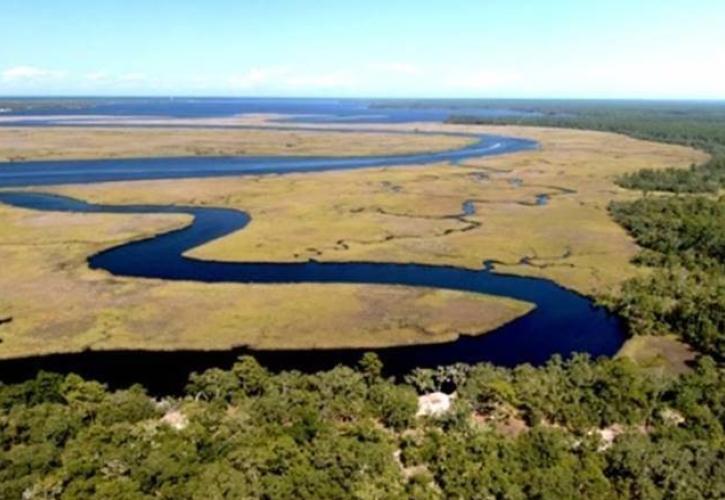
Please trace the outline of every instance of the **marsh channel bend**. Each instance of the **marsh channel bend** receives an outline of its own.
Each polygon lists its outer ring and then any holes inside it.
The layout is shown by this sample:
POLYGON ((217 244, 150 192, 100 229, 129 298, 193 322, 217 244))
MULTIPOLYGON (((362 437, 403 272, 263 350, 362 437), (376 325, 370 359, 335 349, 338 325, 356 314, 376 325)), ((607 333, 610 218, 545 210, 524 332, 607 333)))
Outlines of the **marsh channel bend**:
MULTIPOLYGON (((93 351, 22 358, 0 362, 0 381, 20 380, 42 369, 64 373, 74 372, 106 382, 113 388, 142 382, 153 394, 180 392, 190 372, 213 367, 229 367, 240 354, 250 353, 271 369, 297 369, 308 372, 356 362, 364 352, 374 351, 381 357, 390 375, 401 375, 417 367, 432 367, 457 363, 490 362, 508 367, 523 363, 541 364, 557 353, 565 357, 579 351, 595 356, 615 354, 625 337, 620 320, 582 296, 548 280, 495 273, 482 248, 482 264, 479 270, 433 265, 357 262, 333 263, 312 261, 297 263, 217 262, 200 260, 183 256, 186 251, 244 228, 250 221, 248 214, 235 209, 191 206, 143 205, 100 205, 47 193, 12 190, 7 188, 115 181, 279 174, 451 162, 536 148, 536 142, 522 139, 485 135, 472 144, 456 150, 408 155, 362 157, 263 157, 128 159, 25 162, 0 167, 0 202, 17 207, 44 211, 140 214, 187 214, 194 217, 190 226, 111 248, 88 258, 89 266, 120 276, 219 283, 342 283, 399 285, 454 290, 507 297, 533 303, 535 310, 487 334, 476 336, 463 336, 453 342, 374 349, 292 350, 253 351, 243 348, 225 351, 93 351)), ((475 205, 467 201, 461 210, 471 216, 475 205)), ((539 198, 537 205, 545 204, 545 198, 539 198)))

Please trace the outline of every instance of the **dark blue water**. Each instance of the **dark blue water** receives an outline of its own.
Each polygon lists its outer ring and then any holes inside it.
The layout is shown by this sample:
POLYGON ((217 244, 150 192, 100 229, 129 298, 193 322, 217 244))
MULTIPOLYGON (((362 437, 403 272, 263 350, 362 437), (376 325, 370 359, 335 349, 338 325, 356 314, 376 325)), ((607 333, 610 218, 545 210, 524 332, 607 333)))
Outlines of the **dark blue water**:
POLYGON ((515 152, 537 148, 537 142, 525 139, 486 135, 479 137, 477 142, 456 150, 406 155, 343 157, 220 157, 165 158, 53 161, 41 161, 0 164, 0 187, 13 187, 103 182, 110 181, 208 177, 316 172, 388 166, 421 165, 515 152))
MULTIPOLYGON (((29 209, 74 212, 135 213, 182 213, 194 216, 191 226, 154 237, 113 248, 89 258, 89 266, 123 276, 208 282, 265 283, 333 283, 394 284, 474 292, 514 298, 536 304, 535 311, 485 335, 443 344, 376 349, 391 374, 402 374, 416 367, 430 367, 461 362, 472 363, 486 361, 508 366, 526 362, 539 364, 556 354, 566 356, 574 352, 586 352, 594 356, 611 355, 621 346, 625 336, 619 320, 583 297, 547 280, 495 274, 484 264, 480 270, 410 264, 376 263, 228 263, 203 261, 182 257, 185 251, 244 228, 249 221, 248 214, 231 209, 169 206, 120 206, 94 205, 68 198, 39 193, 0 191, 0 202, 29 209)), ((401 165, 422 165, 536 148, 535 141, 483 135, 475 144, 454 151, 383 157, 321 158, 279 157, 145 159, 84 161, 33 162, 0 166, 0 188, 126 180, 276 174, 401 165)), ((246 349, 211 352, 186 351, 164 352, 134 351, 88 352, 11 360, 0 362, 0 380, 19 380, 33 375, 40 369, 76 373, 107 382, 115 388, 141 382, 155 393, 179 392, 191 372, 217 366, 228 367, 246 349)), ((335 350, 253 351, 254 356, 271 368, 312 371, 357 362, 363 351, 352 349, 335 350)), ((475 214, 475 203, 469 200, 463 204, 463 216, 475 214)), ((549 201, 545 194, 536 199, 539 205, 549 201)))
MULTIPOLYGON (((594 356, 613 355, 625 338, 619 320, 583 297, 547 280, 497 274, 484 265, 480 271, 452 267, 409 264, 373 263, 242 263, 205 261, 184 257, 183 252, 244 228, 250 219, 246 213, 230 209, 170 206, 121 206, 95 205, 65 197, 40 193, 0 192, 0 201, 14 206, 46 211, 120 213, 179 213, 193 215, 194 221, 188 227, 110 249, 89 258, 90 268, 107 270, 115 275, 172 280, 190 280, 211 283, 327 283, 391 284, 466 291, 519 299, 537 305, 532 312, 494 331, 478 337, 463 337, 457 341, 443 344, 409 346, 376 350, 391 374, 403 374, 416 367, 431 367, 462 362, 473 363, 486 361, 508 366, 524 363, 540 364, 555 354, 568 355, 574 352, 587 352, 594 356)), ((29 375, 40 368, 61 371, 73 371, 120 386, 142 381, 152 391, 160 393, 178 392, 191 371, 217 366, 229 366, 244 348, 227 352, 168 353, 138 352, 91 352, 8 361, 0 364, 0 378, 10 380, 29 375)), ((330 368, 340 363, 355 363, 364 351, 355 349, 306 351, 254 351, 255 357, 271 368, 311 371, 330 368)))
MULTIPOLYGON (((273 114, 298 115, 284 121, 315 123, 396 123, 419 122, 443 122, 452 114, 460 111, 460 106, 465 106, 466 115, 477 117, 521 116, 532 115, 530 111, 509 109, 495 103, 456 101, 449 104, 426 100, 406 102, 376 99, 257 98, 82 98, 65 100, 36 98, 26 100, 29 105, 0 115, 10 116, 77 115, 92 114, 122 116, 156 116, 182 118, 201 118, 234 116, 240 114, 273 114)), ((0 108, 4 107, 0 100, 0 108)))

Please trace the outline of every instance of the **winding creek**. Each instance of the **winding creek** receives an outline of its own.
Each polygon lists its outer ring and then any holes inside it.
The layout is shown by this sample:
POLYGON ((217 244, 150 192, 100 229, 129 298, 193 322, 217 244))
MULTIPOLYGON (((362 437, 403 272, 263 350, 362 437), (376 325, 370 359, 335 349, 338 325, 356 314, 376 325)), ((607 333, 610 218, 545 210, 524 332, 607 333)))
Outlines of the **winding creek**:
MULTIPOLYGON (((181 206, 131 205, 98 205, 47 193, 0 190, 0 202, 13 206, 46 211, 148 214, 192 214, 193 222, 187 227, 109 249, 89 258, 89 266, 121 276, 221 283, 334 283, 387 284, 448 289, 508 297, 533 303, 537 307, 530 313, 482 336, 461 338, 449 343, 376 349, 391 374, 400 375, 416 367, 429 367, 460 362, 472 363, 486 361, 508 366, 524 363, 542 363, 555 354, 568 355, 574 352, 587 352, 594 356, 614 354, 625 339, 620 321, 581 296, 548 280, 493 273, 491 263, 482 262, 481 270, 429 265, 357 262, 335 263, 316 262, 292 263, 216 262, 183 257, 185 251, 244 228, 251 219, 246 213, 234 209, 181 206)), ((535 141, 484 135, 475 143, 457 150, 413 155, 337 158, 252 157, 236 158, 193 158, 31 162, 0 167, 0 188, 112 181, 294 173, 401 165, 422 165, 536 148, 535 141)), ((115 387, 141 382, 153 393, 177 392, 182 388, 190 372, 216 366, 228 367, 239 355, 250 351, 244 348, 227 351, 100 351, 33 357, 0 362, 0 379, 10 381, 33 375, 38 369, 77 373, 102 380, 115 387)), ((280 351, 252 351, 255 356, 271 369, 296 369, 311 371, 357 361, 364 349, 280 351)), ((475 214, 475 202, 469 200, 462 205, 465 216, 475 214)), ((549 196, 540 194, 536 204, 546 204, 549 196)))

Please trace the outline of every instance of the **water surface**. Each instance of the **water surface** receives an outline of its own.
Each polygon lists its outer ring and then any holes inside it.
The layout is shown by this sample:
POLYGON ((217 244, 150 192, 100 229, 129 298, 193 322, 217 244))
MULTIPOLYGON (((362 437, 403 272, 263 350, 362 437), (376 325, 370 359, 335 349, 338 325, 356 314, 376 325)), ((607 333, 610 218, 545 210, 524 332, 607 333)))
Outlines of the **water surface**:
MULTIPOLYGON (((594 356, 615 354, 625 338, 620 321, 587 299, 548 280, 496 274, 485 262, 485 248, 481 248, 482 266, 477 270, 432 265, 357 262, 337 263, 312 262, 294 263, 214 262, 185 258, 183 252, 246 227, 250 219, 245 212, 224 208, 142 205, 126 206, 98 205, 50 194, 26 192, 0 191, 0 202, 24 208, 49 211, 113 213, 180 213, 193 215, 193 223, 187 227, 106 250, 89 258, 89 266, 121 276, 220 283, 343 283, 399 285, 437 288, 510 297, 535 304, 535 310, 492 332, 442 344, 405 346, 373 350, 381 356, 390 374, 402 374, 416 367, 432 367, 460 362, 473 363, 486 361, 508 366, 524 363, 540 364, 555 354, 567 356, 574 352, 585 352, 594 356)), ((532 149, 538 146, 531 140, 482 135, 475 143, 457 150, 409 155, 337 158, 321 157, 265 157, 130 159, 30 162, 0 166, 0 188, 115 181, 296 173, 406 165, 424 165, 532 149)), ((34 357, 0 362, 0 379, 8 381, 25 379, 41 369, 76 373, 120 387, 139 382, 156 393, 179 392, 191 371, 215 367, 227 367, 248 349, 212 352, 184 351, 168 352, 131 351, 89 352, 34 357)), ((355 363, 366 349, 254 351, 254 355, 270 368, 312 371, 331 367, 339 363, 355 363)), ((470 199, 462 205, 463 216, 475 214, 475 203, 470 199)), ((537 206, 548 202, 547 194, 537 197, 537 206)))
MULTIPOLYGON (((473 363, 486 361, 508 366, 524 363, 541 364, 555 354, 566 356, 574 352, 586 352, 594 356, 614 354, 622 344, 624 336, 620 321, 601 308, 594 307, 589 300, 548 280, 492 273, 490 264, 474 270, 453 267, 411 264, 350 262, 344 263, 305 262, 294 263, 213 262, 184 257, 186 251, 245 227, 251 219, 246 213, 232 209, 171 206, 133 205, 121 206, 92 204, 70 198, 41 193, 17 192, 0 192, 0 202, 36 210, 93 213, 179 213, 192 215, 195 219, 188 227, 109 249, 89 258, 89 266, 122 276, 171 280, 189 280, 210 283, 331 283, 384 284, 439 288, 508 297, 533 303, 536 307, 532 312, 482 336, 463 337, 454 342, 379 349, 300 350, 292 351, 254 351, 255 356, 269 367, 310 371, 329 368, 339 363, 354 363, 365 350, 379 353, 391 374, 402 374, 416 367, 431 367, 462 362, 473 363)), ((20 374, 28 375, 39 368, 64 371, 79 371, 84 375, 106 381, 116 386, 142 380, 150 389, 161 393, 179 391, 191 370, 218 366, 229 366, 238 354, 250 351, 239 349, 231 352, 191 353, 96 352, 35 358, 0 363, 0 378, 13 379, 20 374), (145 373, 140 367, 145 364, 150 371, 145 373), (157 368, 166 365, 163 375, 157 368)))

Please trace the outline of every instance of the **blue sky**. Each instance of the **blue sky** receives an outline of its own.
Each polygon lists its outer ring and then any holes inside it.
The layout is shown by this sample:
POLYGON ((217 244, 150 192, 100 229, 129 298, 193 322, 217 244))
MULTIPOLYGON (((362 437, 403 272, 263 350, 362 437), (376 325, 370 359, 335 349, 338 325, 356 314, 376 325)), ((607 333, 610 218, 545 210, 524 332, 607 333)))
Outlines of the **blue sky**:
POLYGON ((0 42, 0 95, 172 95, 291 96, 476 97, 725 98, 725 0, 596 0, 509 0, 386 1, 320 0, 2 0, 0 42))

